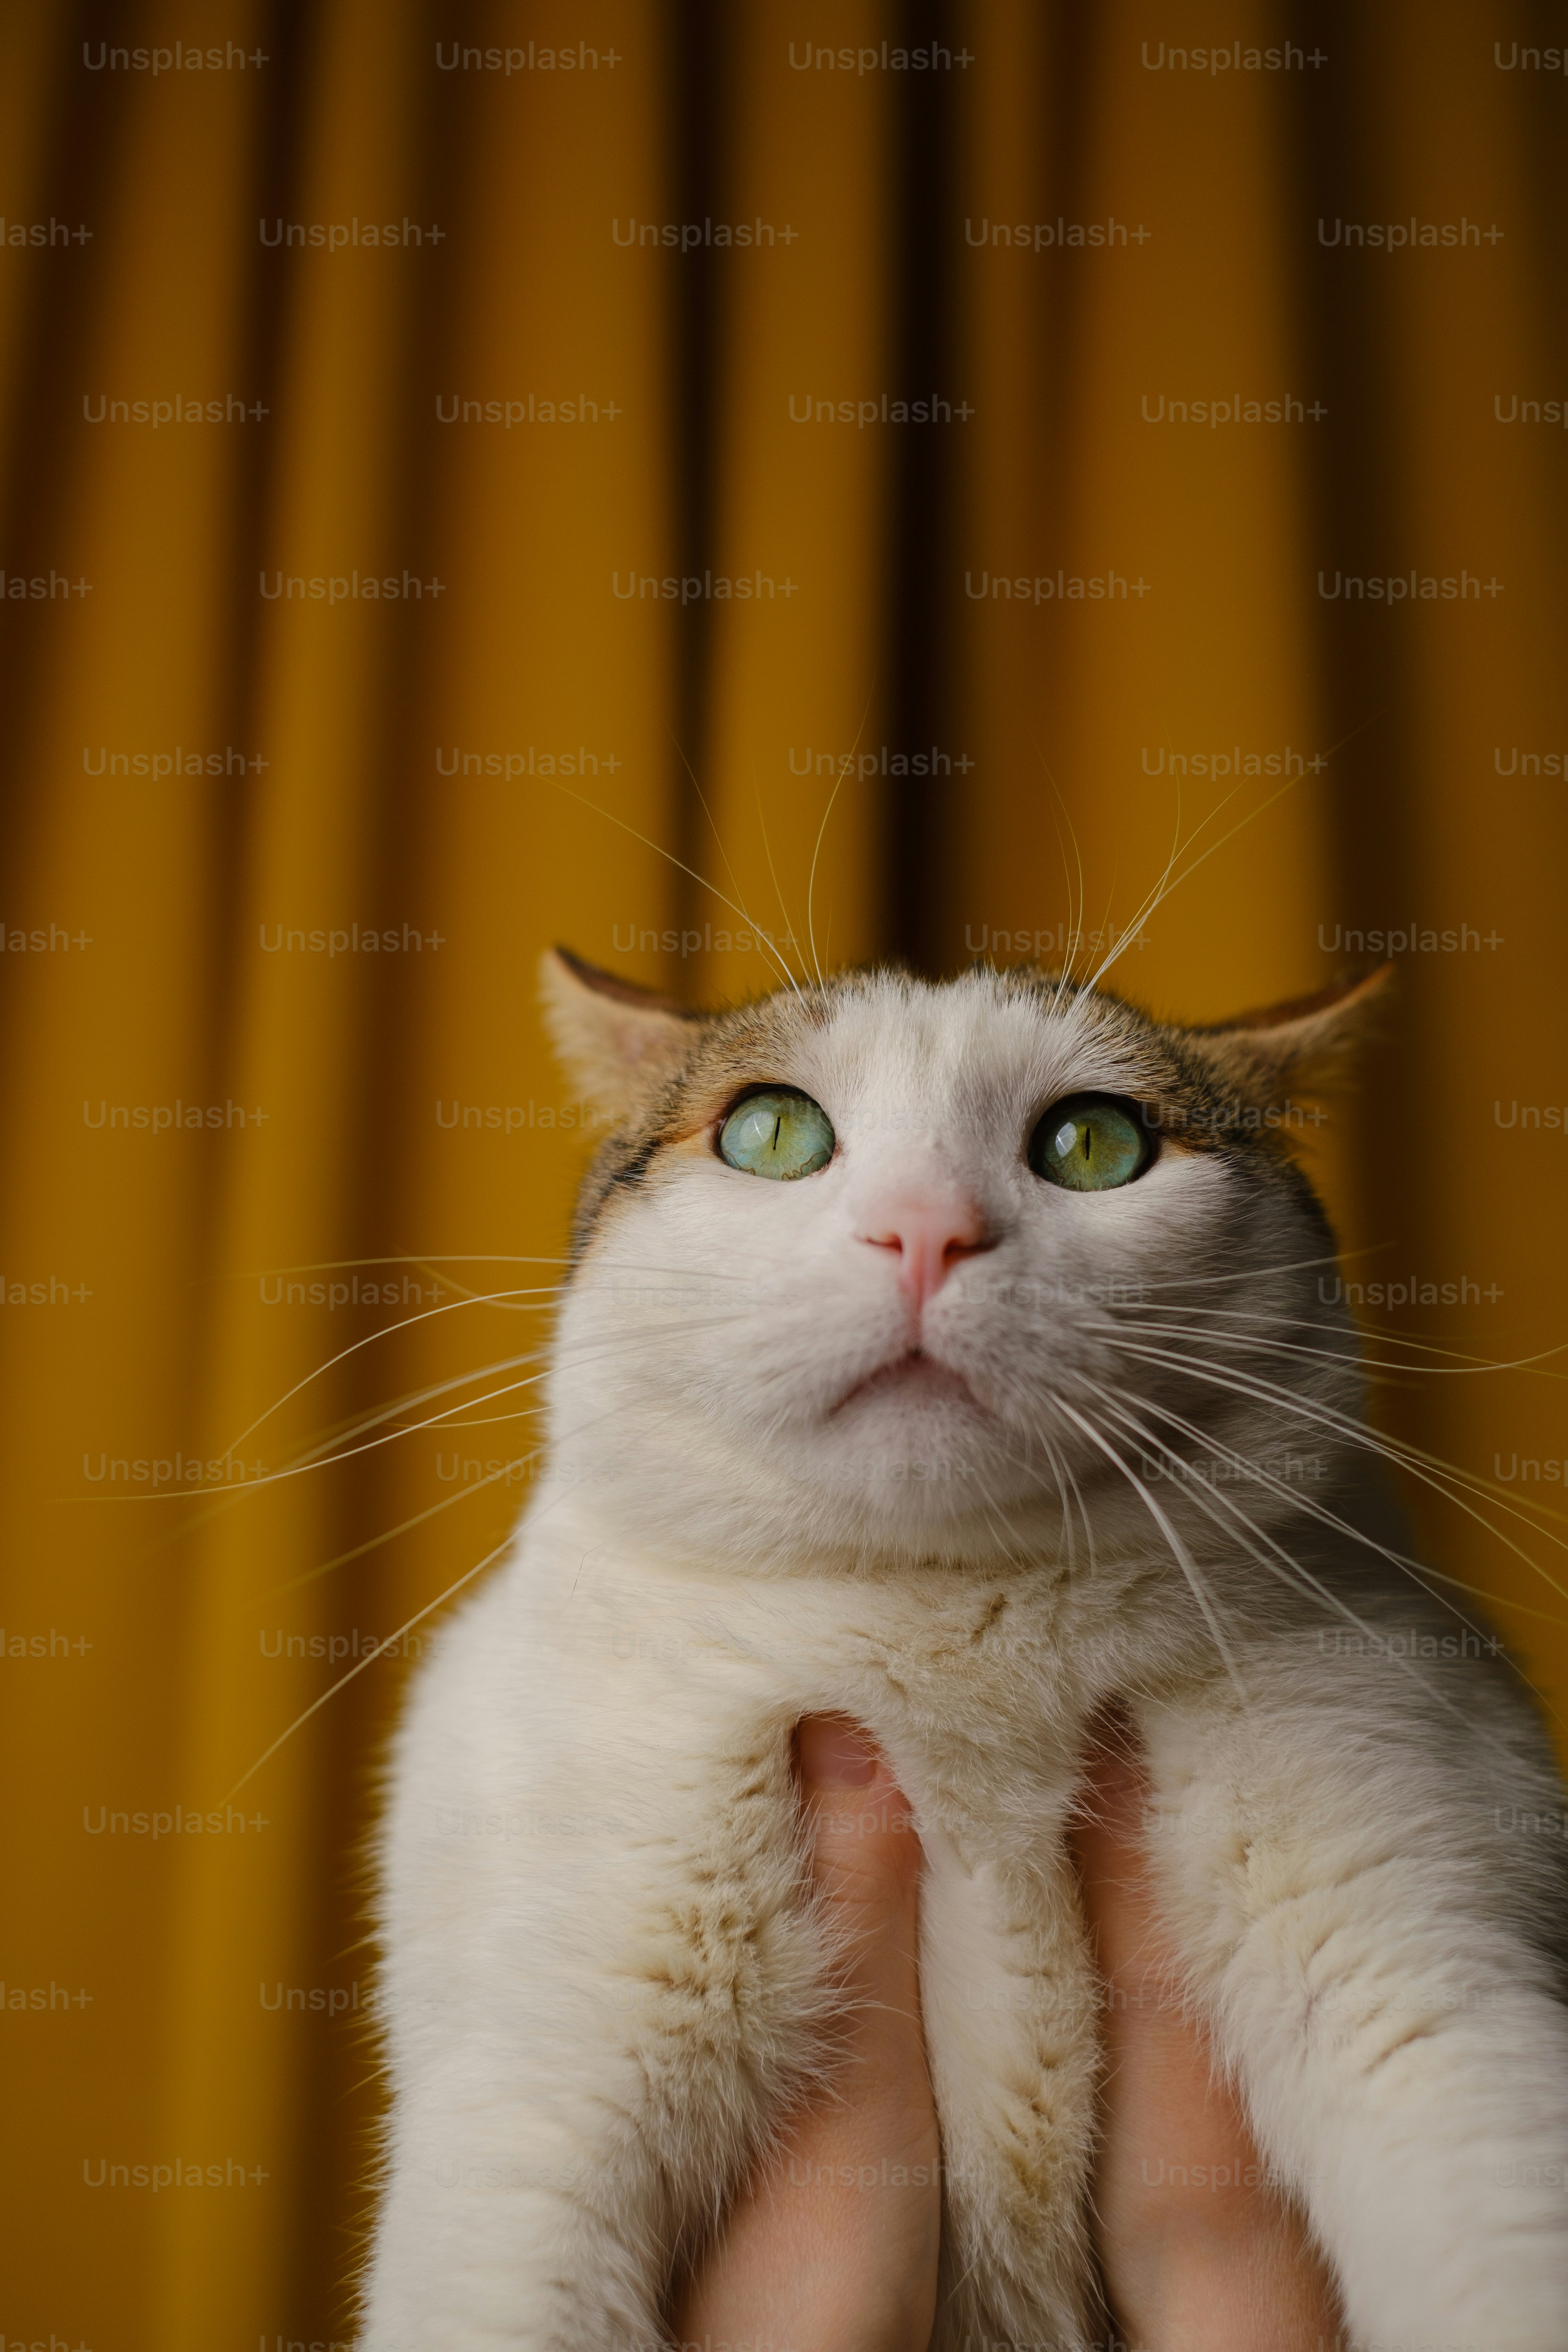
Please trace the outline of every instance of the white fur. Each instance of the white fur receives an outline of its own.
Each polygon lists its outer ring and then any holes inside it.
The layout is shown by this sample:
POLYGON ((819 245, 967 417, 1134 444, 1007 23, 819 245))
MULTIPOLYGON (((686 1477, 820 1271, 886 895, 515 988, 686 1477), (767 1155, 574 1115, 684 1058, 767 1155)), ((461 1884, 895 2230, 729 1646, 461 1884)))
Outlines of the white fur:
MULTIPOLYGON (((1084 2213, 1097 2063, 1096 1991, 1065 1847, 1086 1721, 1121 1696, 1145 1739, 1156 1793, 1149 1840, 1171 1937, 1268 2160, 1334 2261, 1356 2342, 1550 2352, 1568 2345, 1568 2030, 1544 1945, 1563 1920, 1541 1841, 1499 1833, 1498 1816, 1560 1804, 1541 1733, 1490 1662, 1441 1657, 1455 1624, 1387 1559, 1400 1534, 1335 1418, 1353 1400, 1344 1354, 1260 1357, 1191 1337, 1158 1344, 1288 1384, 1295 1410, 1126 1352, 1129 1331, 1198 1325, 1215 1298, 1329 1327, 1315 1293, 1321 1234, 1289 1188, 1178 1147, 1121 1192, 1079 1196, 1040 1183, 1022 1156, 1038 1111, 1073 1092, 1136 1093, 1133 1049, 1082 1000, 1052 1010, 981 977, 942 991, 863 984, 766 1071, 825 1105, 842 1150, 818 1176, 778 1185, 725 1168, 701 1136, 665 1148, 642 1188, 610 1202, 563 1307, 550 1394, 552 1465, 504 1569, 457 1617, 419 1681, 399 1740, 384 1848, 385 1996, 395 2095, 363 2352, 623 2352, 658 2341, 670 2252, 700 2237, 825 2053, 833 1958, 805 1896, 787 1745, 803 1713, 843 1710, 880 1740, 918 1813, 924 1849, 921 1982, 947 2185, 938 2343, 1081 2347, 1096 2331, 1084 2213), (926 1310, 922 1344, 967 1379, 980 1406, 847 1391, 909 1344, 909 1311, 890 1254, 859 1239, 880 1200, 911 1185, 964 1190, 984 1205, 995 1246, 958 1266, 926 1310), (1138 1469, 1179 1426, 1215 1453, 1316 1458, 1308 1500, 1249 1481, 1229 1506, 1138 1469), (1392 1664, 1352 1625, 1424 1630, 1434 1664, 1392 1664), (1112 1281, 1189 1315, 1110 1304, 1112 1281)), ((1333 1335, 1279 1326, 1282 1339, 1330 1348, 1333 1335)))

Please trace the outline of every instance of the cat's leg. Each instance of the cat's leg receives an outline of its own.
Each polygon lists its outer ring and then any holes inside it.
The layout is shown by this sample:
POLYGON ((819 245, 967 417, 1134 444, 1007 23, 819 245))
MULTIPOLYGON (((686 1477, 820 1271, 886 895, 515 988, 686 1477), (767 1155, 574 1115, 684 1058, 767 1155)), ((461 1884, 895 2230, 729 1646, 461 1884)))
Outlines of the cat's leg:
MULTIPOLYGON (((525 2347, 542 2352, 623 2352, 658 2341, 673 2254, 700 2243, 811 2063, 814 2022, 826 2011, 824 1956, 805 1913, 760 1919, 745 1900, 708 1905, 699 1891, 683 1917, 671 1907, 662 1935, 605 1934, 600 1952, 549 1934, 549 1922, 519 1923, 518 1942, 549 1962, 549 1982, 514 1968, 504 2001, 489 2010, 470 2001, 421 2028, 418 2061, 404 2063, 387 2150, 386 2184, 368 2283, 363 2352, 438 2345, 446 2352, 525 2347)), ((636 1868, 620 1880, 629 1911, 637 1908, 636 1868)))
POLYGON ((641 2146, 617 2139, 613 2115, 626 2086, 574 2040, 563 2053, 580 2076, 580 2111, 550 2113, 535 2084, 516 2081, 512 2042, 468 2033, 436 2053, 436 2073, 418 2088, 405 2084, 387 2148, 387 2179, 366 2286, 359 2345, 363 2352, 565 2352, 569 2346, 625 2352, 660 2342, 661 2253, 671 2225, 668 2189, 653 2175, 641 2146))
POLYGON ((658 2342, 673 2255, 700 2239, 813 2062, 831 2001, 823 1937, 805 1903, 784 1727, 755 1717, 738 1727, 604 1717, 588 1737, 510 1754, 510 1801, 480 1778, 509 1737, 475 1699, 458 1727, 441 1698, 438 1665, 412 1717, 388 1843, 385 1989, 394 2099, 384 2198, 367 2282, 362 2352, 628 2352, 658 2342))
POLYGON ((1050 2347, 1052 2352, 1075 2352, 1095 2337, 1093 2266, 1087 2229, 1087 2192, 1094 2144, 1094 2095, 1097 2073, 1096 1984, 1076 1881, 1058 1823, 1023 1868, 967 1864, 953 1839, 926 1825, 921 1958, 922 2011, 942 2135, 945 2204, 942 2267, 933 2352, 977 2352, 984 2345, 1050 2347))
MULTIPOLYGON (((1560 2352, 1568 2342, 1568 2021, 1539 1940, 1542 1891, 1502 1848, 1492 1821, 1505 1789, 1516 1801, 1551 1802, 1551 1782, 1511 1710, 1466 1689, 1447 1709, 1384 1675, 1305 1693, 1298 1663, 1246 1669, 1247 1705, 1226 1685, 1138 1711, 1154 1785, 1145 1839, 1176 1961, 1242 2091, 1267 2168, 1301 2203, 1338 2273, 1352 2342, 1487 2347, 1489 2352, 1560 2352)), ((1143 2177, 1156 2184, 1183 2164, 1181 2148, 1150 2148, 1143 2177)))

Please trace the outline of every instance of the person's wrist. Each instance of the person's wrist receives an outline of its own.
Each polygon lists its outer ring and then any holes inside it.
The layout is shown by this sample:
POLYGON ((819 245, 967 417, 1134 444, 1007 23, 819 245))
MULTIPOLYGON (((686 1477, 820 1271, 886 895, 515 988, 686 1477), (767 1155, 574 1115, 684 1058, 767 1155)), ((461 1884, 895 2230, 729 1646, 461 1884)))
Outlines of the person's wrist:
POLYGON ((1132 2352, 1331 2352, 1340 2340, 1338 2320, 1326 2279, 1310 2252, 1307 2231, 1299 2214, 1267 2191, 1241 2192, 1226 2201, 1184 2195, 1164 2200, 1140 2200, 1106 2229, 1116 2273, 1115 2318, 1132 2352))

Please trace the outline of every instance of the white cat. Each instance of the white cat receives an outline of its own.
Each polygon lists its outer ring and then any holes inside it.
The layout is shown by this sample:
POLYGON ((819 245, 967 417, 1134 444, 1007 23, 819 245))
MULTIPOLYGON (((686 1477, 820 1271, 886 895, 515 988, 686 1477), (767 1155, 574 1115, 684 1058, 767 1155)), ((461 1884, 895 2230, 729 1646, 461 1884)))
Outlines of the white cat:
POLYGON ((1137 1723, 1156 1794, 1146 1824, 1168 1934, 1271 2170, 1330 2254, 1356 2342, 1561 2352, 1568 2340, 1568 2022, 1562 1976, 1568 1892, 1550 1745, 1495 1642, 1412 1563, 1360 1425, 1354 1335, 1318 1295, 1334 1244, 1289 1145, 1287 1097, 1358 1022, 1363 986, 1207 1031, 1159 1026, 1095 988, 984 970, 942 987, 879 971, 699 1018, 560 956, 545 972, 553 1031, 575 1081, 620 1120, 586 1180, 548 1383, 550 1464, 504 1568, 455 1618, 418 1680, 396 1749, 382 1898, 394 2105, 363 2352, 626 2352, 659 2342, 672 2251, 702 2237, 823 2057, 833 1961, 808 1901, 788 1762, 792 1727, 806 1712, 842 1711, 869 1728, 915 1807, 924 1850, 920 1981, 946 2181, 937 2347, 980 2341, 1072 2352, 1094 2336, 1099 2312, 1084 2213, 1097 2069, 1096 1983, 1065 1844, 1087 1721, 1115 1698, 1137 1723))

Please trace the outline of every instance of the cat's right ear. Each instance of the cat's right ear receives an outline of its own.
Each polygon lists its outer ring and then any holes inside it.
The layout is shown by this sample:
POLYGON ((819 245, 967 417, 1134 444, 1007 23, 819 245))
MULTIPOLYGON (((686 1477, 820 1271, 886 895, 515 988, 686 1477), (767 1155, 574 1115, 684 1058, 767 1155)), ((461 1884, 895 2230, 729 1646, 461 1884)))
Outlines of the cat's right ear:
POLYGON ((624 1118, 646 1099, 667 1072, 686 1056, 700 1013, 594 966, 559 947, 547 950, 541 963, 541 992, 546 1026, 557 1055, 580 1097, 614 1118, 624 1118))
POLYGON ((1336 982, 1312 993, 1188 1031, 1190 1039, 1237 1090, 1255 1100, 1278 1099, 1281 1090, 1291 1083, 1313 1088, 1346 1062, 1365 1035, 1374 1008, 1394 978, 1394 964, 1387 962, 1366 974, 1336 982))

